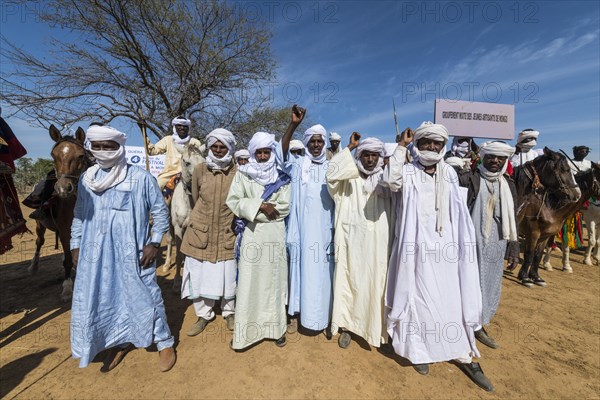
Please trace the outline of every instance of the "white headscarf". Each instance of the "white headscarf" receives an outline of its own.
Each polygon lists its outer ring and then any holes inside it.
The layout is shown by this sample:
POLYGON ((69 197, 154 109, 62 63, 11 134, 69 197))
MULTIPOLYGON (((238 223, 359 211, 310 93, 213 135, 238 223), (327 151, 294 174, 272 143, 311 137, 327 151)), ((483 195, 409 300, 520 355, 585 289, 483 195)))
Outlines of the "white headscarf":
POLYGON ((185 144, 190 141, 191 137, 189 133, 187 137, 183 139, 178 135, 175 125, 183 125, 188 127, 188 129, 191 125, 191 121, 189 119, 181 118, 174 118, 172 121, 173 129, 172 127, 173 135, 173 139, 175 143, 181 146, 185 144))
POLYGON ((304 185, 309 181, 310 167, 312 163, 321 164, 326 160, 326 149, 325 144, 323 147, 319 156, 313 156, 308 149, 308 144, 313 136, 317 135, 321 136, 325 143, 327 142, 327 132, 323 126, 319 124, 312 126, 305 131, 303 137, 303 144, 306 149, 302 167, 302 181, 304 185))
POLYGON ((396 150, 398 146, 398 144, 396 143, 385 143, 385 157, 387 158, 392 156, 396 150))
POLYGON ((236 141, 234 135, 226 129, 219 128, 212 131, 207 135, 206 139, 209 150, 208 156, 206 158, 206 163, 211 170, 219 170, 226 169, 230 164, 232 160, 232 155, 235 149, 236 141), (219 141, 229 149, 226 155, 219 159, 214 154, 210 149, 212 145, 219 141))
POLYGON ((92 190, 97 193, 101 193, 110 188, 117 185, 125 180, 127 172, 127 165, 124 146, 127 138, 126 134, 115 129, 109 126, 99 126, 95 125, 89 127, 86 133, 86 136, 90 142, 103 141, 113 141, 119 144, 119 149, 114 151, 94 150, 90 150, 96 160, 96 164, 87 169, 83 177, 84 183, 92 190), (96 181, 96 175, 100 169, 110 169, 107 175, 100 181, 96 181))
POLYGON ((303 142, 299 140, 295 139, 290 141, 289 148, 290 151, 299 150, 304 150, 305 148, 303 142))
POLYGON ((503 142, 495 141, 489 141, 482 144, 479 149, 479 153, 482 159, 488 154, 507 157, 507 158, 501 170, 495 173, 488 171, 484 166, 483 161, 478 168, 480 173, 486 182, 487 189, 492 195, 488 196, 488 200, 486 206, 486 213, 485 224, 483 232, 485 237, 489 238, 496 202, 496 198, 493 195, 493 186, 487 183, 499 181, 500 190, 499 197, 500 201, 503 239, 513 241, 517 240, 517 233, 516 222, 514 216, 514 200, 508 184, 504 175, 508 165, 508 158, 514 153, 515 148, 503 142))
POLYGON ((330 139, 329 137, 330 142, 333 141, 341 141, 341 136, 336 132, 331 132, 330 135, 330 139))
POLYGON ((445 163, 453 167, 460 168, 458 169, 463 169, 465 166, 465 162, 463 158, 455 157, 456 156, 452 156, 445 159, 445 163))
POLYGON ((529 151, 537 145, 537 139, 540 133, 534 130, 524 130, 519 133, 517 141, 517 146, 525 153, 529 151), (522 143, 525 139, 532 138, 534 139, 526 143, 522 143))
POLYGON ((256 132, 253 136, 249 143, 249 148, 250 158, 248 163, 239 167, 239 171, 263 186, 274 182, 278 179, 278 174, 275 157, 275 135, 264 132, 256 132), (268 161, 259 164, 255 154, 257 150, 264 148, 271 148, 271 156, 268 161))
POLYGON ((463 140, 466 137, 461 137, 455 136, 453 139, 451 147, 452 154, 456 155, 457 157, 464 158, 468 155, 471 145, 471 139, 467 138, 465 139, 469 139, 460 143, 459 144, 459 140, 463 140))
POLYGON ((234 157, 237 161, 240 158, 244 159, 248 159, 250 158, 250 154, 248 150, 246 149, 240 149, 234 153, 234 157))
POLYGON ((443 233, 443 223, 446 219, 446 215, 449 211, 449 204, 448 183, 446 182, 445 171, 446 166, 443 158, 446 152, 446 148, 445 144, 447 143, 449 134, 444 125, 434 123, 427 121, 421 124, 415 131, 413 142, 414 142, 413 151, 415 155, 414 162, 426 166, 431 166, 437 164, 436 170, 434 174, 436 197, 435 205, 436 211, 436 230, 442 237, 443 233), (439 153, 431 151, 419 151, 418 146, 418 140, 425 138, 445 143, 439 153))
POLYGON ((361 140, 355 152, 354 159, 355 157, 355 162, 359 171, 368 176, 364 181, 363 188, 366 193, 370 193, 376 190, 383 173, 383 167, 385 152, 385 145, 380 139, 371 137, 361 140), (365 169, 361 162, 360 157, 363 151, 375 152, 379 154, 379 159, 377 164, 373 170, 369 171, 365 169))

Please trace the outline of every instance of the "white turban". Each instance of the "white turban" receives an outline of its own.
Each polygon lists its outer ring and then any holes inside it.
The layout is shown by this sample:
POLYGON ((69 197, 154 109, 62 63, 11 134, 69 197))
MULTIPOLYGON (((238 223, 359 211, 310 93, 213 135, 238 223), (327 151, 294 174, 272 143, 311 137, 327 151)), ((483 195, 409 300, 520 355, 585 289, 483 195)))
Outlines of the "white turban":
POLYGON ((305 147, 302 141, 294 139, 296 140, 290 140, 289 149, 290 151, 297 150, 304 150, 305 148, 305 147))
POLYGON ((413 140, 415 144, 413 150, 415 154, 415 159, 421 164, 425 166, 431 166, 441 161, 446 152, 446 144, 448 140, 448 132, 445 126, 427 121, 421 124, 415 131, 413 140), (438 154, 432 151, 420 151, 418 148, 418 141, 424 138, 439 141, 445 144, 438 154))
POLYGON ((537 145, 537 139, 539 135, 539 132, 534 130, 524 130, 519 133, 517 141, 517 146, 522 149, 525 153, 527 152, 537 145), (534 139, 524 143, 523 141, 530 138, 534 139))
POLYGON ((435 124, 429 121, 425 121, 415 130, 414 135, 414 141, 417 142, 422 138, 426 138, 447 143, 449 136, 449 134, 445 126, 441 124, 435 124))
POLYGON ((87 169, 84 174, 83 179, 86 185, 92 190, 97 193, 101 193, 108 189, 117 185, 125 180, 127 172, 127 164, 124 146, 127 138, 126 134, 115 129, 109 126, 101 126, 93 125, 88 128, 86 135, 90 142, 103 141, 114 141, 120 145, 119 149, 114 151, 100 150, 90 150, 96 160, 96 164, 87 169), (101 179, 97 180, 96 177, 100 169, 109 170, 101 179))
POLYGON ((178 125, 182 125, 190 127, 191 126, 191 122, 189 119, 183 118, 174 118, 172 121, 172 125, 174 126, 178 125))
POLYGON ((465 162, 463 158, 455 157, 456 156, 452 156, 445 159, 445 163, 447 163, 447 164, 460 169, 464 168, 465 164, 465 162))
POLYGON ((385 157, 391 157, 394 153, 395 152, 398 145, 397 143, 385 143, 385 157))
POLYGON ((210 148, 215 142, 219 141, 225 145, 228 149, 229 153, 233 153, 235 148, 236 142, 234 135, 229 131, 223 128, 219 128, 212 131, 207 135, 206 139, 208 148, 210 148))
POLYGON ((459 137, 455 136, 453 139, 451 147, 452 154, 462 158, 466 157, 469 152, 471 148, 471 144, 472 138, 459 137), (462 141, 467 138, 469 140, 462 141))
POLYGON ((479 153, 483 158, 486 154, 490 154, 500 156, 510 157, 515 153, 515 148, 503 142, 499 141, 490 141, 482 143, 479 149, 479 153))
POLYGON ((329 137, 330 142, 333 141, 341 141, 341 137, 338 133, 334 132, 331 132, 330 135, 330 139, 329 137))
POLYGON ((276 143, 274 135, 264 132, 256 132, 251 139, 248 146, 250 158, 248 163, 239 167, 239 171, 263 186, 274 182, 278 179, 278 174, 276 165, 274 152, 276 143), (267 161, 259 164, 256 158, 256 150, 266 148, 271 149, 271 158, 267 161))
POLYGON ((183 146, 190 141, 191 137, 188 132, 188 134, 185 138, 181 138, 177 132, 176 127, 176 125, 181 125, 189 127, 191 126, 191 121, 187 119, 183 118, 174 118, 172 121, 173 128, 172 129, 173 134, 172 135, 174 142, 178 145, 183 146))
POLYGON ((520 143, 524 140, 530 138, 534 138, 536 141, 540 133, 538 131, 532 130, 524 130, 519 133, 517 142, 520 143))
POLYGON ((212 170, 221 170, 227 168, 231 164, 232 158, 232 153, 234 152, 236 141, 234 135, 226 129, 219 128, 210 132, 206 137, 209 153, 206 159, 208 167, 212 170), (225 145, 228 149, 228 153, 220 159, 216 157, 210 148, 218 141, 219 141, 225 145))
POLYGON ((247 159, 251 158, 250 157, 250 152, 246 149, 241 149, 237 151, 236 151, 234 155, 234 156, 236 160, 240 158, 247 159))
POLYGON ((368 176, 367 177, 364 182, 363 188, 368 193, 375 191, 382 176, 383 172, 383 165, 385 153, 385 145, 380 139, 371 137, 372 138, 367 138, 361 141, 355 151, 355 162, 359 171, 368 176), (362 164, 360 157, 363 151, 367 151, 374 152, 379 154, 379 159, 377 164, 373 170, 367 171, 362 164))
POLYGON ((125 145, 127 138, 126 134, 115 129, 109 126, 102 126, 94 125, 89 127, 86 133, 86 137, 90 142, 97 141, 103 141, 110 140, 116 142, 121 146, 125 145))

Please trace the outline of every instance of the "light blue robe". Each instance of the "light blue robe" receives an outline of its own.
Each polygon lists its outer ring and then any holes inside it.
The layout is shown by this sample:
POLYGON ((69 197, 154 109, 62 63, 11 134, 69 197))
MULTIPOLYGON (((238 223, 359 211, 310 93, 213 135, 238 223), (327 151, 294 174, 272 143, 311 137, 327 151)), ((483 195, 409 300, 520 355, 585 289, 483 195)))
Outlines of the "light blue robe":
POLYGON ((332 299, 334 264, 333 239, 334 202, 328 191, 325 178, 329 161, 319 164, 311 163, 309 179, 305 185, 302 181, 302 167, 305 156, 295 156, 288 152, 287 162, 283 162, 282 146, 278 143, 277 150, 278 161, 286 173, 291 176, 291 207, 287 225, 287 243, 289 252, 290 274, 288 301, 288 314, 293 315, 299 312, 301 325, 309 329, 317 331, 323 330, 330 324, 333 299, 332 299))
MULTIPOLYGON (((168 211, 157 183, 153 176, 139 167, 128 165, 127 176, 123 182, 97 195, 80 179, 71 232, 71 249, 80 249, 71 310, 71 346, 73 358, 80 358, 80 367, 86 367, 97 354, 105 349, 130 343, 139 348, 145 348, 156 342, 159 351, 173 346, 174 341, 168 326, 163 300, 156 279, 156 264, 143 269, 139 263, 143 247, 151 242, 160 242, 169 225, 168 211), (153 219, 152 233, 149 222, 150 214, 153 219)), ((96 180, 108 173, 99 169, 96 180)))

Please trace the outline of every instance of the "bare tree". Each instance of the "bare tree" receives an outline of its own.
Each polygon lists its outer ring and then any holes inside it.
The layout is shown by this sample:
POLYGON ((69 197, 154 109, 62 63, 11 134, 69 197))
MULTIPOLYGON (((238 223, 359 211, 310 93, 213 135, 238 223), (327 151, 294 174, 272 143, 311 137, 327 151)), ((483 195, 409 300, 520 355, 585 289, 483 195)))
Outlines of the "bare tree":
POLYGON ((40 17, 46 23, 56 25, 71 33, 60 39, 51 39, 51 60, 39 58, 9 42, 3 36, 0 55, 15 66, 14 71, 5 71, 2 78, 3 97, 7 103, 41 125, 48 126, 50 122, 68 126, 80 120, 95 120, 108 123, 117 118, 124 118, 137 123, 144 122, 150 131, 160 137, 168 133, 168 125, 174 116, 187 115, 204 133, 215 127, 231 127, 249 116, 248 110, 256 110, 264 99, 260 96, 247 97, 244 92, 261 93, 254 89, 273 78, 274 63, 270 50, 271 31, 265 24, 247 20, 236 3, 201 0, 49 0, 40 17))

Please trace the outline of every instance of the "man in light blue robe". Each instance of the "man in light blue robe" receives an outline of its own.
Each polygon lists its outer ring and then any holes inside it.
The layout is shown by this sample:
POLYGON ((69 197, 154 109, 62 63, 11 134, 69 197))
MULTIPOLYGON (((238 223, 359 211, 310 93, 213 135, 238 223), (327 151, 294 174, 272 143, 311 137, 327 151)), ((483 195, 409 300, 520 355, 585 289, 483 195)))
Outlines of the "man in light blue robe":
POLYGON ((73 357, 80 360, 80 367, 86 367, 97 354, 106 349, 111 349, 102 368, 105 373, 114 368, 132 347, 145 348, 156 342, 159 353, 159 369, 164 372, 172 368, 176 360, 173 337, 168 326, 164 304, 156 278, 155 260, 162 237, 169 227, 168 211, 156 180, 146 170, 126 164, 124 148, 126 135, 108 126, 91 126, 86 134, 91 143, 91 151, 98 163, 86 170, 79 183, 71 234, 71 249, 77 270, 72 305, 71 328, 71 346, 73 357), (151 215, 153 220, 152 228, 149 223, 151 215))
MULTIPOLYGON (((284 170, 291 178, 291 207, 287 225, 287 240, 290 264, 290 278, 288 298, 288 313, 291 317, 300 312, 300 322, 303 327, 316 331, 322 331, 329 327, 331 321, 332 303, 332 284, 334 267, 333 234, 334 202, 328 192, 325 177, 329 161, 326 158, 327 130, 321 125, 315 125, 306 130, 303 137, 303 143, 306 149, 303 156, 294 155, 288 151, 293 130, 286 132, 277 148, 278 159, 284 170)), ((331 332, 327 331, 326 335, 330 338, 331 332)))

